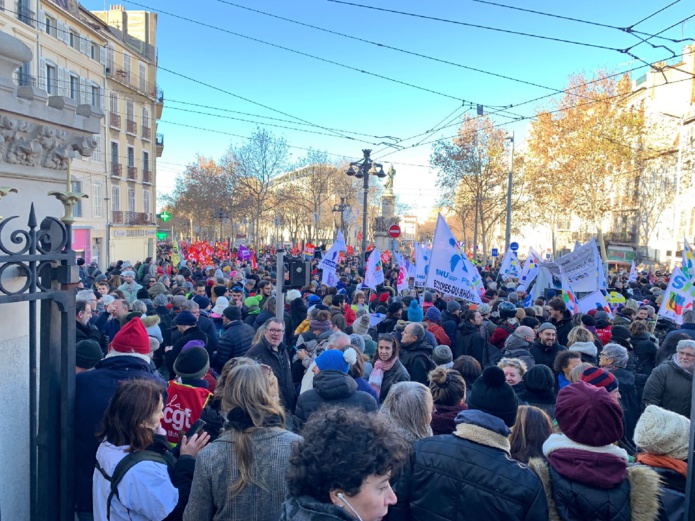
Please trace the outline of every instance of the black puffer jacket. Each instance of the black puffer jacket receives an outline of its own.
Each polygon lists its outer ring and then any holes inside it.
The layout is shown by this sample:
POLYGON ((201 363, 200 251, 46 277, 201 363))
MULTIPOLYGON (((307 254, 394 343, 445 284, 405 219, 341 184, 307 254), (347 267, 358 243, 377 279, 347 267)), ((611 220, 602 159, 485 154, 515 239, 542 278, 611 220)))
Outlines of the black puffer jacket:
POLYGON ((244 356, 250 348, 255 334, 255 329, 240 320, 236 320, 229 323, 224 327, 222 335, 218 343, 217 355, 213 359, 212 367, 219 373, 220 373, 224 365, 229 359, 237 357, 244 356))
POLYGON ((644 375, 649 376, 655 367, 655 358, 657 349, 657 345, 652 341, 649 333, 645 332, 645 333, 634 335, 630 339, 636 359, 636 372, 644 375))
POLYGON ((397 383, 410 380, 410 376, 400 360, 396 360, 396 361, 392 368, 384 373, 382 384, 380 390, 380 395, 379 397, 380 403, 383 403, 391 387, 397 383))
POLYGON ((402 344, 399 355, 400 360, 410 376, 412 381, 418 382, 428 386, 428 373, 436 367, 432 360, 433 347, 422 341, 408 345, 402 344))
MULTIPOLYGON (((519 520, 532 521, 548 519, 547 501, 540 480, 532 471, 514 460, 503 450, 465 439, 452 434, 424 438, 414 445, 414 454, 395 485, 398 503, 389 509, 388 521, 418 521, 519 520)), ((483 439, 488 430, 480 427, 483 439)))
POLYGON ((531 353, 534 358, 536 364, 543 364, 553 369, 555 358, 559 352, 567 350, 567 348, 563 345, 556 343, 549 347, 542 344, 538 341, 536 341, 531 348, 531 353))
POLYGON ((295 396, 290 364, 290 357, 284 344, 280 344, 277 351, 273 350, 265 337, 262 337, 260 342, 254 345, 247 351, 246 356, 270 367, 278 380, 279 391, 281 400, 283 405, 288 412, 294 411, 295 396))
POLYGON ((326 370, 318 373, 313 380, 314 388, 301 394, 298 399, 295 414, 295 429, 298 433, 314 411, 325 405, 352 407, 359 408, 367 412, 377 411, 377 403, 373 396, 365 392, 358 390, 358 385, 352 377, 339 371, 331 370, 326 370))
POLYGON ((459 324, 456 338, 456 344, 452 344, 453 358, 454 360, 460 356, 467 355, 474 357, 483 366, 484 354, 487 344, 480 333, 480 328, 467 321, 463 321, 459 324))
POLYGON ((690 419, 692 385, 694 376, 683 369, 673 360, 669 360, 654 369, 646 383, 642 397, 642 410, 648 405, 656 405, 686 417, 690 419))
POLYGON ((562 319, 556 321, 554 320, 551 321, 555 326, 557 330, 557 342, 561 345, 565 345, 567 344, 569 332, 573 329, 573 326, 570 312, 566 310, 562 319))
POLYGON ((460 319, 457 315, 444 311, 441 315, 441 325, 444 330, 451 341, 451 346, 454 347, 457 342, 457 329, 460 323, 460 319))

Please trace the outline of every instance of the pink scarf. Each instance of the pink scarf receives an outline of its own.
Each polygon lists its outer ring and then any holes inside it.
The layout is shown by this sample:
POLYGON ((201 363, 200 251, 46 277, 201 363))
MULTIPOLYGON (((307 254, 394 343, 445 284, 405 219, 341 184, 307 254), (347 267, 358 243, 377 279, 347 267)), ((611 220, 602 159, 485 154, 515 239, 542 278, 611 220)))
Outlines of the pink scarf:
POLYGON ((398 359, 399 358, 394 356, 390 361, 385 361, 378 359, 375 363, 369 378, 369 383, 376 393, 379 395, 383 381, 384 373, 390 370, 394 366, 398 359))

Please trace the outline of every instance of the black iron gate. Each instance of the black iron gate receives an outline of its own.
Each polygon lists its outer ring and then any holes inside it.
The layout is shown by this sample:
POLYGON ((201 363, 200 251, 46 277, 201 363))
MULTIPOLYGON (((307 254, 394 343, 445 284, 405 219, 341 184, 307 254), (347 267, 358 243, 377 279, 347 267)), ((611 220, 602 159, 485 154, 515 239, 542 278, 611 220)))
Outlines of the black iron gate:
POLYGON ((51 520, 72 521, 74 505, 73 496, 74 435, 75 343, 75 286, 79 280, 75 254, 71 246, 71 222, 64 223, 54 217, 46 217, 39 225, 32 203, 26 228, 19 227, 19 217, 9 217, 0 221, 0 304, 27 302, 29 317, 29 345, 30 483, 31 520, 51 520), (37 317, 37 301, 42 303, 37 317), (37 329, 40 325, 40 338, 37 342, 37 329))

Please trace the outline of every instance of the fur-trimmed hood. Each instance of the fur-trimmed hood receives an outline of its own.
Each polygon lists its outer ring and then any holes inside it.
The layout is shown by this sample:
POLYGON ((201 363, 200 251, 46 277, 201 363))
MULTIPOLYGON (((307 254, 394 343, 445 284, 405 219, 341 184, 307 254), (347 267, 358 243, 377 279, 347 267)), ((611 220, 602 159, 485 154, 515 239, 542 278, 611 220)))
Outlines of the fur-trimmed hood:
MULTIPOLYGON (((628 479, 630 483, 630 505, 632 521, 657 521, 659 512, 660 479, 658 474, 652 469, 646 466, 638 465, 628 468, 628 479)), ((552 483, 547 462, 541 458, 531 458, 528 465, 540 478, 545 491, 549 509, 549 521, 561 521, 554 499, 552 483)))
POLYGON ((160 317, 157 315, 141 315, 140 319, 145 327, 146 328, 152 327, 159 324, 160 322, 160 317))

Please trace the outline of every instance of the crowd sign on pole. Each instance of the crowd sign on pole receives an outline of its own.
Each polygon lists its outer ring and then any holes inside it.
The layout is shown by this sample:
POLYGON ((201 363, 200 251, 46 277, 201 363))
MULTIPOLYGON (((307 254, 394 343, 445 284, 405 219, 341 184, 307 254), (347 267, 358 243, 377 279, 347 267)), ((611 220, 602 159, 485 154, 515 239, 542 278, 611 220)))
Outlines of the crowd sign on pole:
POLYGON ((695 271, 695 259, 693 251, 686 238, 684 238, 684 247, 682 251, 682 272, 688 279, 692 278, 695 271))
POLYGON ((628 279, 628 283, 629 282, 637 281, 637 269, 633 259, 631 266, 631 267, 628 279))
POLYGON ((474 277, 481 279, 477 271, 463 253, 458 245, 453 234, 440 213, 436 225, 429 268, 427 276, 426 287, 434 289, 442 293, 465 299, 472 302, 482 303, 474 282, 474 277))
POLYGON ((599 265, 601 261, 596 244, 594 238, 575 250, 555 260, 555 263, 546 263, 546 266, 554 275, 559 276, 561 269, 565 275, 569 284, 574 291, 579 293, 590 292, 600 289, 599 276, 599 265))
POLYGON ((498 257, 498 249, 496 248, 492 248, 491 255, 491 256, 495 258, 498 257))
POLYGON ((431 251, 429 248, 418 243, 415 243, 416 255, 415 287, 421 288, 425 286, 430 262, 431 251))
POLYGON ((319 269, 336 271, 338 268, 339 257, 340 253, 346 250, 346 246, 344 237, 342 231, 339 231, 336 239, 319 264, 319 269))
POLYGON ((501 264, 499 272, 500 276, 504 281, 512 277, 517 278, 519 277, 518 259, 516 252, 511 249, 511 246, 505 254, 501 264))
POLYGON ((528 288, 537 276, 540 262, 542 262, 540 254, 536 252, 533 248, 530 248, 527 257, 520 275, 519 284, 524 285, 528 288))
POLYGON ((371 253, 367 262, 365 272, 364 285, 376 291, 376 286, 384 282, 384 275, 380 252, 377 248, 374 248, 371 253))
POLYGON ((671 275, 669 284, 663 296, 664 297, 658 313, 661 316, 674 321, 679 325, 683 323, 683 312, 693 308, 693 300, 695 300, 695 286, 693 286, 693 281, 688 279, 677 266, 671 275))

